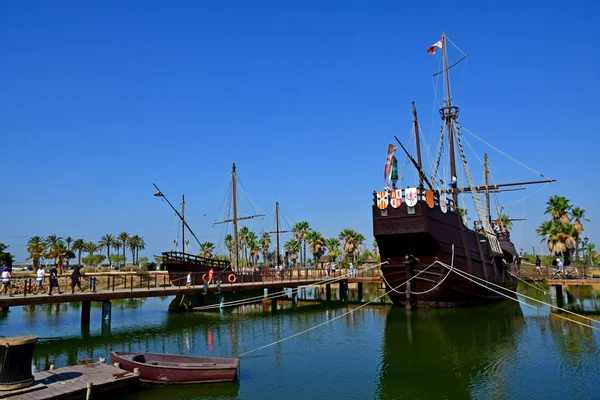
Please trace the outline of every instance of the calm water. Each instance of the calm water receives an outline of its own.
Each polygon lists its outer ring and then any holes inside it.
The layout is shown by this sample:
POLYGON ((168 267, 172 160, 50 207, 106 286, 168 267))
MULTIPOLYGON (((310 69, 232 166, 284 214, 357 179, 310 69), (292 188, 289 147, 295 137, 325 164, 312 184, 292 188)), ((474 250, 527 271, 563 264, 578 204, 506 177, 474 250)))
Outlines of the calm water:
MULTIPOLYGON (((150 387, 122 399, 348 399, 436 399, 445 398, 586 399, 597 398, 600 380, 600 332, 550 316, 546 308, 536 310, 510 301, 490 306, 449 310, 419 310, 408 313, 401 309, 381 305, 365 307, 315 330, 242 358, 239 383, 175 387, 150 387)), ((86 357, 106 357, 110 349, 221 356, 230 357, 286 337, 348 312, 357 306, 317 306, 295 310, 281 310, 274 314, 264 311, 259 304, 222 312, 177 314, 166 311, 171 298, 113 302, 111 326, 101 324, 100 308, 92 308, 91 329, 83 332, 80 326, 80 310, 76 304, 57 306, 16 307, 0 318, 0 335, 31 333, 56 339, 38 342, 33 363, 38 370, 53 364, 60 367, 86 357)), ((587 287, 567 294, 568 308, 593 314, 600 311, 599 293, 587 287)), ((522 293, 551 302, 552 297, 525 286, 522 293)))

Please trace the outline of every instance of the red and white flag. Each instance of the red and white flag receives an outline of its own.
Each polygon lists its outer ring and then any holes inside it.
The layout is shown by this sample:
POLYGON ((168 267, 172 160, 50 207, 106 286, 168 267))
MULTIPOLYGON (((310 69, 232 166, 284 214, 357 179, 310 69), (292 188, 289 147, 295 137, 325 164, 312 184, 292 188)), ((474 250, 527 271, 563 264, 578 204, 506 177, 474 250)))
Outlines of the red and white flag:
POLYGON ((384 169, 384 181, 386 185, 386 187, 389 187, 389 180, 391 172, 392 164, 392 160, 395 153, 397 149, 397 146, 390 144, 389 143, 388 149, 385 166, 384 169))
POLYGON ((441 39, 430 47, 427 51, 430 54, 435 54, 435 52, 437 48, 442 49, 444 40, 443 38, 441 39))

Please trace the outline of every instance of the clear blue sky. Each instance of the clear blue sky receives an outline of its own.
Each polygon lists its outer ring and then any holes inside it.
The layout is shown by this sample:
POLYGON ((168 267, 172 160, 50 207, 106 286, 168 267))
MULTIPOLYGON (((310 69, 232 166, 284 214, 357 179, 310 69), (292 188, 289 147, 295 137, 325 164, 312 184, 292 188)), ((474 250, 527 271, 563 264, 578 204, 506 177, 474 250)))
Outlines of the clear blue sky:
MULTIPOLYGON (((454 101, 461 106, 461 121, 464 126, 557 182, 535 196, 506 208, 508 216, 528 218, 514 227, 516 247, 529 250, 540 242, 533 231, 543 218, 544 201, 552 194, 563 194, 588 211, 591 220, 585 233, 600 245, 600 216, 595 205, 598 183, 599 142, 595 117, 600 108, 597 40, 600 9, 597 3, 545 2, 454 2, 443 8, 442 2, 277 1, 197 2, 50 1, 44 2, 4 1, 0 3, 0 129, 2 140, 0 200, 0 238, 21 261, 26 257, 25 244, 29 236, 54 234, 97 240, 103 234, 125 231, 145 237, 148 257, 171 248, 177 222, 168 206, 153 196, 153 181, 175 202, 185 192, 190 223, 202 240, 222 241, 221 229, 212 227, 226 195, 232 162, 236 162, 244 186, 255 203, 269 215, 260 224, 267 230, 272 229, 274 203, 278 200, 289 222, 305 220, 328 237, 348 226, 362 232, 372 242, 371 210, 372 190, 381 190, 386 148, 395 134, 407 141, 411 130, 410 102, 416 100, 426 136, 435 134, 439 125, 430 74, 437 69, 437 59, 425 52, 445 32, 470 58, 454 71, 454 101)), ((497 180, 536 180, 536 175, 489 151, 493 165, 499 164, 497 180)), ((535 188, 502 197, 509 202, 531 193, 535 188)), ((241 213, 252 211, 244 199, 241 213)), ((256 221, 249 228, 261 231, 256 221)))

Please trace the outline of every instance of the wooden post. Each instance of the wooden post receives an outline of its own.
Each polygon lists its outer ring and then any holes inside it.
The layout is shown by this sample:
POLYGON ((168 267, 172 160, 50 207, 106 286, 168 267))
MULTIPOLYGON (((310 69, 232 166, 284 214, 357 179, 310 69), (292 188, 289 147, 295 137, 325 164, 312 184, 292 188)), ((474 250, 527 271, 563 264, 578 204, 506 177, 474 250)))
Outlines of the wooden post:
POLYGON ((105 321, 110 321, 111 319, 111 302, 109 301, 103 301, 102 306, 102 320, 105 321))
POLYGON ((331 301, 331 284, 327 283, 329 284, 326 284, 326 299, 327 301, 331 301))
POLYGON ((81 314, 81 324, 84 325, 89 325, 90 323, 90 316, 91 302, 89 301, 82 301, 81 314))
POLYGON ((358 282, 358 301, 361 302, 363 297, 363 284, 362 282, 358 282))

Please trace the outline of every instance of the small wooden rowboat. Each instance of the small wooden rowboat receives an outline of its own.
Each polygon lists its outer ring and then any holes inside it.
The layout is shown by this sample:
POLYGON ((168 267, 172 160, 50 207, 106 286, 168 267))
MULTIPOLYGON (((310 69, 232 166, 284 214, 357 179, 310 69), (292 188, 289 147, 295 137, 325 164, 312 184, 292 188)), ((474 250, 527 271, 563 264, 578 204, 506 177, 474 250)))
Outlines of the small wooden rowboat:
POLYGON ((151 353, 110 352, 113 363, 120 363, 120 368, 129 371, 133 372, 135 367, 139 369, 141 381, 168 384, 184 384, 235 381, 239 362, 239 358, 223 358, 188 356, 151 353))

